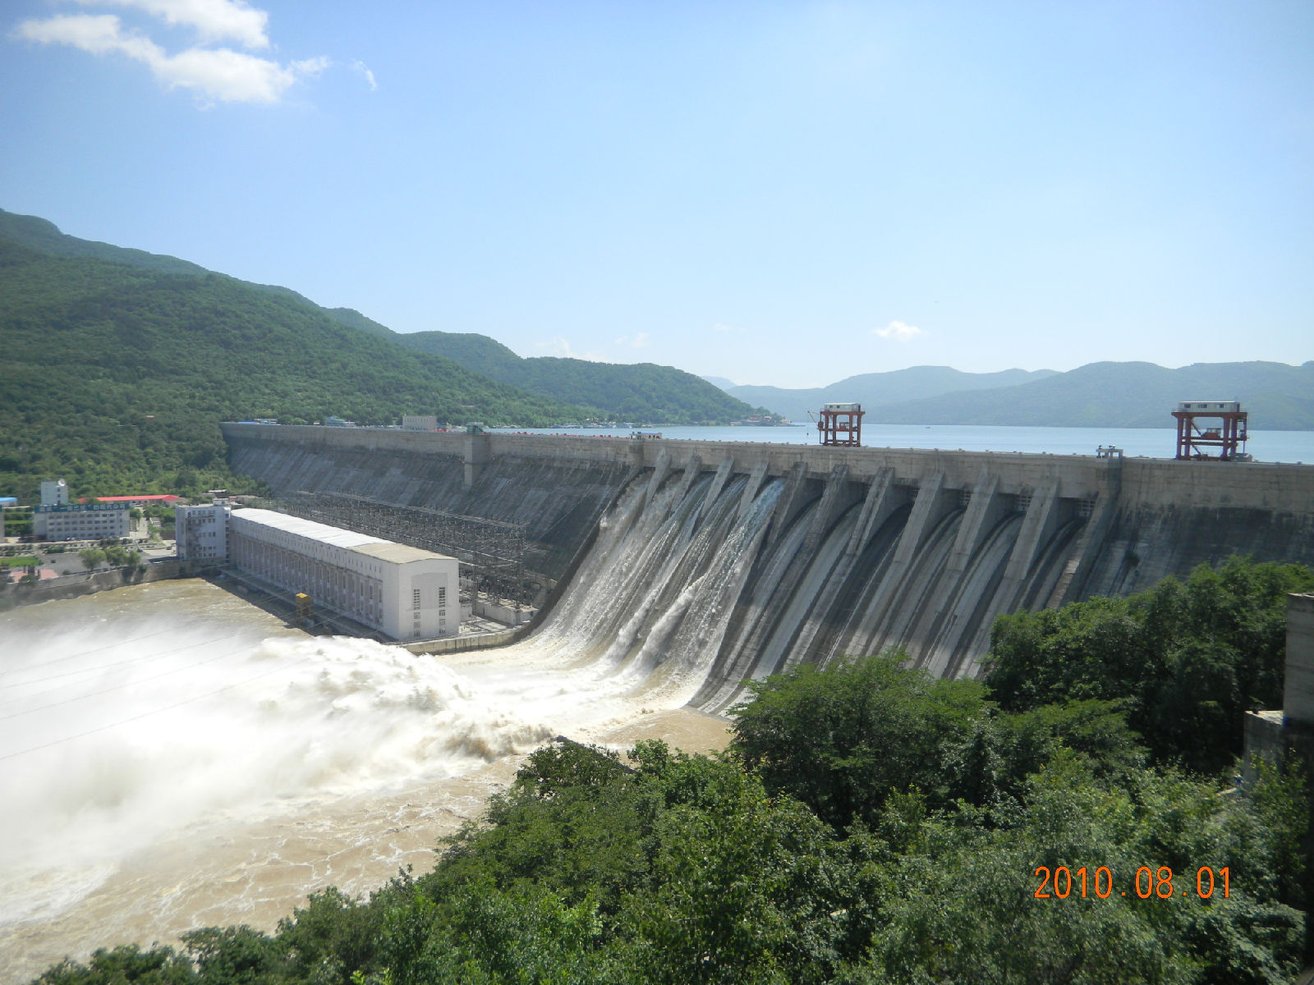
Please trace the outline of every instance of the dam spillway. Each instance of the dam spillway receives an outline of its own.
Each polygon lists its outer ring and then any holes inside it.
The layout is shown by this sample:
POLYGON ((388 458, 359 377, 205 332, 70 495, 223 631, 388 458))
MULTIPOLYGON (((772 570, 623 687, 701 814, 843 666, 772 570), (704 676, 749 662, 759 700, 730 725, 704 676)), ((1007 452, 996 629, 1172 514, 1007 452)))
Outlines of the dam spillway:
POLYGON ((395 509, 397 517, 438 510, 523 526, 535 570, 568 586, 535 632, 545 637, 569 637, 581 655, 639 674, 666 673, 687 681, 693 705, 720 712, 739 699, 745 683, 805 661, 824 664, 838 656, 902 647, 916 664, 942 677, 978 674, 995 616, 1097 596, 1126 594, 1233 554, 1314 564, 1314 466, 1060 456, 537 435, 425 433, 370 429, 224 424, 232 470, 264 481, 276 496, 336 496, 395 509))

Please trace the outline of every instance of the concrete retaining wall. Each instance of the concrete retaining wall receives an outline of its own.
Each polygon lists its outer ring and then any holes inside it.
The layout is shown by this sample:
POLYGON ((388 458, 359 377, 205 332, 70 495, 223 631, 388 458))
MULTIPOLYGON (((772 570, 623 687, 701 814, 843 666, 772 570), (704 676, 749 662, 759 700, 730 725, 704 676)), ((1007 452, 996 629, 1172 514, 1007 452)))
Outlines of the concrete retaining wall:
POLYGON ((529 626, 521 626, 498 632, 466 635, 407 644, 405 648, 415 655, 448 653, 491 648, 509 645, 524 637, 529 631, 529 626))
POLYGON ((19 606, 57 599, 73 598, 113 589, 178 577, 179 569, 177 560, 164 560, 149 563, 136 573, 128 574, 126 569, 121 569, 81 574, 74 573, 28 585, 15 584, 0 592, 0 612, 19 606))

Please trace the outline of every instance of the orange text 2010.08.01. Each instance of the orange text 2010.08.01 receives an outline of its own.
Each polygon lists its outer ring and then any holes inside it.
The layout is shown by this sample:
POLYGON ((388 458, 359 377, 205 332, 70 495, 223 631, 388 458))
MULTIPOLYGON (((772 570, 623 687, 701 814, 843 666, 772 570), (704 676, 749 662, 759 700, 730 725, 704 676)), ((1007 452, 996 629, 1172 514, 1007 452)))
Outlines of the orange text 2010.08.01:
POLYGON ((1170 866, 1141 866, 1136 869, 1129 888, 1118 890, 1113 872, 1107 865, 1089 869, 1085 866, 1074 869, 1064 866, 1037 866, 1033 872, 1039 883, 1033 895, 1038 899, 1096 898, 1105 899, 1115 895, 1143 899, 1157 898, 1162 899, 1194 895, 1201 899, 1212 899, 1216 894, 1228 899, 1230 895, 1230 867, 1222 867, 1216 870, 1208 865, 1196 869, 1193 887, 1188 885, 1190 876, 1178 874, 1179 883, 1174 883, 1175 873, 1170 866))

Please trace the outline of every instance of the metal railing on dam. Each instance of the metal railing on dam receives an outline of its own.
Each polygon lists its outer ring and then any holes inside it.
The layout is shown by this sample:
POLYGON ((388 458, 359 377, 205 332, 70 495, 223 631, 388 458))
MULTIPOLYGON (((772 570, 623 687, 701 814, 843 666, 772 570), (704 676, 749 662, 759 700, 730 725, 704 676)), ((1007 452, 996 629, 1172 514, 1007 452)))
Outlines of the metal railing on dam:
POLYGON ((572 579, 549 621, 578 619, 579 647, 617 661, 681 662, 701 668, 695 702, 713 711, 733 703, 745 681, 797 663, 898 646, 933 673, 975 674, 996 615, 1104 594, 1124 594, 1233 554, 1314 564, 1314 467, 1302 466, 871 448, 846 449, 774 444, 507 434, 451 434, 372 429, 224 424, 232 469, 266 481, 276 495, 324 492, 521 524, 548 577, 572 579))

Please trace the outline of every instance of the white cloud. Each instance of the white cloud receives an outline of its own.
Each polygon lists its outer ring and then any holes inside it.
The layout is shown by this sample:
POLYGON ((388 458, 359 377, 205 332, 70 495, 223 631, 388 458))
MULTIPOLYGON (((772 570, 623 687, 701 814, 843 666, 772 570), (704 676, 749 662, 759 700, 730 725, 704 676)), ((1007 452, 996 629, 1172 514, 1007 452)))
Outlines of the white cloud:
POLYGON ((555 336, 550 341, 536 343, 535 348, 546 355, 597 362, 609 363, 615 361, 603 355, 591 352, 575 352, 568 339, 560 336, 555 336))
POLYGON ((171 88, 178 87, 192 89, 209 98, 229 102, 276 103, 299 76, 295 69, 229 49, 208 49, 194 48, 147 63, 157 78, 171 88))
POLYGON ((378 85, 374 74, 371 69, 360 60, 356 60, 352 64, 351 68, 363 77, 371 91, 377 91, 378 85))
POLYGON ((307 59, 290 62, 290 69, 298 76, 310 77, 317 76, 334 64, 327 56, 318 56, 307 59))
POLYGON ((615 345, 637 349, 648 347, 650 340, 650 335, 646 332, 641 331, 632 336, 624 336, 618 337, 615 341, 615 345))
POLYGON ((119 18, 112 15, 59 15, 43 21, 31 20, 21 23, 16 30, 18 37, 41 43, 61 43, 73 46, 94 54, 101 54, 117 51, 136 57, 146 57, 148 48, 155 47, 148 39, 130 39, 121 34, 119 18), (134 53, 127 50, 129 42, 139 45, 134 53))
POLYGON ((139 10, 160 18, 170 25, 190 27, 196 31, 203 43, 234 41, 248 48, 264 49, 270 45, 266 30, 269 15, 264 11, 249 7, 243 0, 76 0, 84 6, 114 6, 139 10))
POLYGON ((569 341, 562 337, 557 336, 546 342, 540 342, 535 344, 535 348, 539 351, 547 355, 563 357, 569 357, 572 355, 571 348, 569 341))
MULTIPOLYGON (((65 44, 96 55, 120 54, 147 66, 157 80, 167 87, 190 89, 205 101, 257 103, 276 103, 298 79, 319 74, 332 63, 324 56, 293 62, 288 65, 227 48, 192 47, 171 55, 150 38, 136 31, 125 30, 117 15, 59 15, 43 20, 28 20, 17 26, 17 36, 42 44, 65 44)), ((180 8, 232 7, 232 4, 199 3, 181 3, 180 8)), ((132 0, 134 6, 166 6, 163 0, 132 0)))
POLYGON ((744 328, 730 325, 718 322, 711 325, 711 330, 716 333, 725 334, 744 334, 746 330, 744 328))
POLYGON ((873 329, 872 333, 878 337, 903 342, 907 342, 923 334, 922 328, 897 320, 892 320, 885 327, 873 329))

